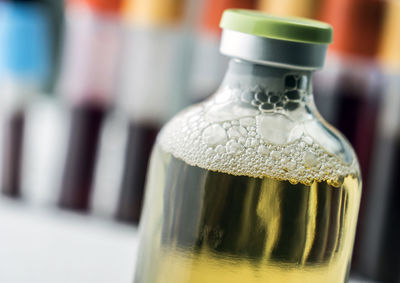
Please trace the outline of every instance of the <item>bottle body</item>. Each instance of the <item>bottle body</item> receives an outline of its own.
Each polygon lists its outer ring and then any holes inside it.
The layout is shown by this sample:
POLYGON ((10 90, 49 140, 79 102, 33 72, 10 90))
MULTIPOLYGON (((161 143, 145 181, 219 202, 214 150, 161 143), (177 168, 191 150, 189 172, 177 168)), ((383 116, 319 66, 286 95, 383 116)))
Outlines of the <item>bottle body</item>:
POLYGON ((363 203, 365 214, 361 214, 357 244, 355 248, 355 257, 353 261, 354 271, 378 282, 400 282, 400 271, 398 267, 400 263, 400 244, 398 240, 400 236, 400 208, 398 204, 400 200, 400 193, 398 189, 398 171, 400 163, 400 118, 399 114, 400 96, 400 55, 398 51, 398 43, 400 39, 400 32, 398 28, 400 21, 400 2, 392 1, 385 5, 385 14, 378 56, 384 79, 382 81, 383 89, 377 124, 377 128, 373 151, 371 171, 368 192, 362 196, 366 199, 363 203))
POLYGON ((358 242, 354 264, 355 271, 366 276, 371 279, 383 282, 398 282, 400 278, 400 273, 397 268, 400 261, 399 251, 400 246, 397 240, 400 234, 400 225, 399 218, 395 216, 399 214, 399 209, 398 202, 400 199, 400 195, 398 191, 398 172, 400 153, 399 126, 400 120, 398 108, 400 104, 399 88, 400 90, 399 74, 394 72, 391 73, 387 72, 385 82, 385 92, 382 98, 383 102, 379 113, 377 137, 374 146, 371 171, 372 173, 369 179, 369 190, 365 199, 364 205, 365 209, 361 219, 360 232, 357 236, 358 242))
POLYGON ((126 22, 125 43, 121 64, 121 76, 117 104, 118 110, 127 116, 128 124, 126 129, 128 137, 124 154, 124 161, 122 177, 119 185, 120 189, 116 214, 116 219, 138 225, 141 214, 145 181, 151 150, 154 144, 156 136, 162 125, 166 120, 172 108, 168 102, 174 99, 171 94, 176 92, 172 91, 177 81, 176 71, 174 64, 182 46, 183 32, 181 28, 170 27, 163 29, 156 27, 146 27, 136 26, 126 22), (157 80, 157 84, 152 83, 157 80))
POLYGON ((58 83, 59 92, 68 106, 70 114, 70 128, 68 142, 67 154, 64 165, 59 202, 60 207, 74 210, 87 211, 90 207, 100 139, 103 125, 114 99, 114 92, 113 88, 115 82, 116 60, 119 50, 119 19, 111 12, 99 12, 92 7, 78 2, 67 7, 66 16, 66 22, 65 45, 60 79, 58 83), (104 45, 105 40, 108 44, 104 45))
POLYGON ((192 107, 178 115, 161 131, 153 152, 147 183, 147 192, 143 220, 141 226, 141 244, 135 282, 264 282, 345 282, 350 262, 360 197, 360 177, 357 160, 351 148, 344 139, 321 120, 313 106, 310 83, 311 72, 290 70, 252 64, 233 59, 223 84, 218 92, 206 102, 192 107))
POLYGON ((2 94, 0 100, 0 120, 4 129, 1 133, 1 140, 0 188, 1 192, 8 196, 17 197, 23 194, 24 139, 27 109, 33 100, 43 89, 49 78, 51 58, 48 54, 52 51, 49 44, 50 40, 49 29, 50 25, 44 3, 29 2, 1 1, 0 6, 0 43, 1 47, 0 52, 0 90, 2 94))
POLYGON ((116 107, 128 119, 126 146, 124 153, 124 161, 117 208, 115 215, 118 220, 138 225, 141 214, 146 174, 151 151, 158 132, 163 124, 173 115, 187 105, 187 99, 185 95, 188 75, 188 64, 191 60, 191 49, 192 41, 190 33, 192 26, 190 18, 195 1, 188 0, 158 1, 127 1, 123 26, 123 45, 120 66, 120 74, 116 107))

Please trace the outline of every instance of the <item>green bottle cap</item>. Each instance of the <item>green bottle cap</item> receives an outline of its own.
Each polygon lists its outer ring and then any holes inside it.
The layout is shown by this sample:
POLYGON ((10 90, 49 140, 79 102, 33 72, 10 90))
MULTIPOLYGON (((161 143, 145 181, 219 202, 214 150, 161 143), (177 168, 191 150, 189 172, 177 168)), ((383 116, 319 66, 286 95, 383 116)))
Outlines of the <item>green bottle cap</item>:
POLYGON ((257 36, 281 40, 298 42, 316 44, 328 44, 332 42, 333 32, 332 28, 329 24, 311 19, 291 17, 279 17, 252 10, 231 9, 225 10, 220 23, 220 27, 224 29, 231 30, 257 36))

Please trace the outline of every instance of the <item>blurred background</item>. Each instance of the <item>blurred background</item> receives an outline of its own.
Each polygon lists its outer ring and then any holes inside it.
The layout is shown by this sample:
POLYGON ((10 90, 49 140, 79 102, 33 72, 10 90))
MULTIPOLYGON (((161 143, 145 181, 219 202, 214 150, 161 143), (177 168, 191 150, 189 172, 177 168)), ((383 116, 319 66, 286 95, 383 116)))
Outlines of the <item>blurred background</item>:
POLYGON ((324 70, 317 72, 314 77, 315 102, 323 117, 346 135, 358 154, 363 174, 363 194, 351 273, 353 282, 400 282, 400 0, 64 0, 0 0, 0 282, 132 282, 137 240, 137 228, 140 218, 148 158, 158 131, 166 121, 185 106, 205 99, 217 89, 227 67, 228 59, 219 53, 220 30, 218 24, 223 10, 229 8, 258 9, 275 15, 307 17, 326 21, 334 27, 334 42, 329 50, 324 70))

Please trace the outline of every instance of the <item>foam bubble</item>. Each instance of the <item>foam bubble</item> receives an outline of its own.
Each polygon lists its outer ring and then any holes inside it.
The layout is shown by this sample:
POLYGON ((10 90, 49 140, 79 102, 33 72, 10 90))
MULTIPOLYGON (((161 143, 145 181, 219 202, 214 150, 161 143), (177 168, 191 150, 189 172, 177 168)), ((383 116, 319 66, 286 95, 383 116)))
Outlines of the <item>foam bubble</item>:
MULTIPOLYGON (((347 164, 339 157, 328 152, 305 131, 301 131, 297 124, 282 113, 266 113, 262 111, 252 111, 244 106, 234 108, 238 116, 227 112, 226 108, 219 106, 213 111, 214 105, 212 101, 207 103, 192 107, 173 118, 163 129, 159 138, 159 142, 163 149, 189 164, 209 170, 238 175, 244 175, 252 177, 268 177, 310 185, 314 180, 327 181, 332 185, 339 186, 344 177, 350 175, 356 176, 358 171, 355 164, 347 164), (216 113, 222 109, 225 111, 216 113)), ((252 92, 248 92, 243 95, 246 101, 254 98, 252 92)), ((265 100, 260 94, 258 98, 265 100)))

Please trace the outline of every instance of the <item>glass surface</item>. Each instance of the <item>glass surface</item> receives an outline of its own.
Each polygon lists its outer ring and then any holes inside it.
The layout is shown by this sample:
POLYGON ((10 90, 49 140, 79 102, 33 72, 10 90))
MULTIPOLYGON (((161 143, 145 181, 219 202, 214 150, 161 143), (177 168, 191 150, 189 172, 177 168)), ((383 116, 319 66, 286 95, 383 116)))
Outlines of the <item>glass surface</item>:
POLYGON ((218 92, 208 100, 183 111, 170 121, 162 130, 153 151, 148 178, 144 213, 141 223, 141 240, 135 282, 172 282, 176 283, 205 282, 346 282, 351 257, 361 191, 359 166, 352 148, 339 133, 324 122, 314 107, 311 86, 311 72, 276 68, 252 64, 237 60, 232 60, 224 81, 218 92))

